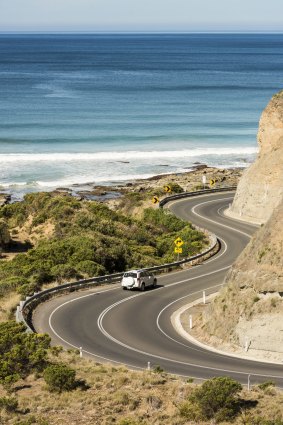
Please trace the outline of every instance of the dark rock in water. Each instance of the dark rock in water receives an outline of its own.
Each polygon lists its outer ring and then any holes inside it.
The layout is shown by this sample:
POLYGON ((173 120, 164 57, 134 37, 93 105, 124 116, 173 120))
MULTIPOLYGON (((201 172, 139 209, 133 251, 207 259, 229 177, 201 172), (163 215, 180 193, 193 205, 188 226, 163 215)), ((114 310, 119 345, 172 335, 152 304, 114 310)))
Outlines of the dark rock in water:
POLYGON ((80 187, 93 186, 94 182, 87 182, 85 183, 76 183, 72 184, 72 187, 80 187))
POLYGON ((97 201, 103 201, 111 199, 115 199, 121 196, 121 192, 115 191, 109 191, 101 190, 101 188, 97 188, 94 190, 84 190, 76 192, 74 195, 77 199, 81 196, 81 200, 86 199, 86 200, 97 201))
POLYGON ((71 193, 71 189, 62 187, 58 187, 60 188, 56 188, 55 191, 58 192, 66 192, 71 193))
POLYGON ((151 177, 147 179, 147 180, 151 181, 163 179, 161 178, 165 177, 162 175, 157 175, 152 177, 151 177))
POLYGON ((119 163, 129 164, 131 162, 127 161, 115 161, 119 163))
POLYGON ((169 167, 169 165, 167 164, 160 164, 157 166, 162 167, 169 167))
POLYGON ((192 164, 196 165, 200 165, 201 163, 197 161, 192 164))
POLYGON ((200 164, 198 165, 194 165, 191 167, 189 167, 195 170, 201 170, 209 167, 205 164, 200 164))
POLYGON ((127 182, 126 187, 132 187, 133 185, 133 183, 128 183, 127 182))

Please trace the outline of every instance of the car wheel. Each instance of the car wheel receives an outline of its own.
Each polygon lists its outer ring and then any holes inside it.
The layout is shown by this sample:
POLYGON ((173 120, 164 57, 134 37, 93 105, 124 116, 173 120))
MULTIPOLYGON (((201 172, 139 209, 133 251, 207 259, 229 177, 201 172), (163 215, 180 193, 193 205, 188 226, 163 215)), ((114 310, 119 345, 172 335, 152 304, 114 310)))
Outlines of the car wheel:
POLYGON ((153 285, 151 286, 156 287, 157 283, 157 279, 154 279, 153 284, 153 285))
POLYGON ((145 283, 143 282, 140 289, 142 290, 140 291, 145 291, 145 283))
POLYGON ((123 290, 127 290, 127 287, 123 287, 123 290))

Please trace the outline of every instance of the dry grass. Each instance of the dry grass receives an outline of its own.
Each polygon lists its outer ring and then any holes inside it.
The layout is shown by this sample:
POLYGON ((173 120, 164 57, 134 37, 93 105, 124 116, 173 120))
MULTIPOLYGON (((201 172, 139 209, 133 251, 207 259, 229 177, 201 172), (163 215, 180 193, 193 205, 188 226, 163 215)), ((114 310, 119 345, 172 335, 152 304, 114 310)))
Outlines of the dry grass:
POLYGON ((9 320, 14 319, 14 313, 16 309, 16 307, 19 303, 20 299, 20 295, 14 292, 6 296, 1 298, 0 301, 0 323, 9 320))
MULTIPOLYGON (((128 370, 124 367, 114 367, 110 365, 102 365, 86 359, 80 359, 76 353, 69 353, 63 352, 57 357, 52 357, 53 362, 58 360, 66 362, 77 371, 77 377, 86 381, 89 386, 87 390, 77 389, 73 391, 59 394, 49 393, 42 378, 31 376, 17 389, 15 394, 19 401, 19 407, 17 412, 8 414, 2 411, 0 415, 0 424, 13 425, 20 421, 26 421, 33 416, 37 423, 44 425, 71 425, 75 424, 88 425, 108 425, 112 424, 143 425, 183 425, 191 423, 180 416, 178 405, 183 402, 196 385, 187 382, 183 379, 162 373, 157 373, 146 371, 137 372, 128 370)), ((283 419, 283 394, 273 388, 268 388, 264 391, 256 387, 248 393, 245 389, 241 395, 245 400, 252 400, 256 406, 251 409, 243 409, 239 416, 233 423, 241 425, 247 423, 250 416, 261 417, 271 420, 283 419)), ((0 390, 0 397, 5 395, 4 389, 0 390)))

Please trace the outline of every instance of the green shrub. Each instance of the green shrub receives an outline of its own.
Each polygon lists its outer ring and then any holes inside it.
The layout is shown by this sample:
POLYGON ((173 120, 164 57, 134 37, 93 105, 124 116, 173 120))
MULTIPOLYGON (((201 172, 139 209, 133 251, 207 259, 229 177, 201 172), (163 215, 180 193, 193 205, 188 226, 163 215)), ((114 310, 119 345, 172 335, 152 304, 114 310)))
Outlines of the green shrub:
POLYGON ((0 409, 2 409, 9 413, 14 412, 17 410, 18 406, 18 402, 16 398, 14 397, 0 397, 0 409))
POLYGON ((77 270, 82 273, 86 275, 88 276, 86 277, 91 277, 104 275, 106 272, 105 268, 97 263, 93 261, 89 260, 85 260, 80 262, 79 262, 76 267, 77 270))
POLYGON ((164 372, 164 370, 158 365, 156 365, 153 370, 154 373, 156 373, 160 374, 164 372))
POLYGON ((96 202, 78 201, 71 196, 51 193, 27 194, 22 202, 6 206, 0 210, 0 217, 12 227, 24 224, 28 218, 32 216, 33 220, 31 227, 43 223, 47 220, 55 226, 53 236, 48 239, 42 237, 33 248, 26 253, 19 254, 9 262, 5 261, 0 261, 0 297, 15 289, 24 296, 29 295, 41 288, 42 284, 54 281, 60 282, 85 277, 89 277, 118 272, 133 268, 144 268, 176 260, 174 252, 174 241, 179 235, 184 241, 182 257, 186 257, 198 253, 206 243, 204 235, 194 229, 186 222, 178 218, 167 210, 149 208, 144 211, 144 217, 140 220, 126 216, 119 212, 111 210, 104 204, 96 202))
POLYGON ((6 245, 10 243, 11 239, 9 229, 7 223, 4 221, 0 220, 0 249, 6 245))
POLYGON ((80 277, 75 268, 71 266, 67 263, 68 264, 59 264, 57 265, 52 267, 51 270, 52 275, 58 282, 62 282, 64 280, 69 280, 73 278, 78 278, 80 277))
POLYGON ((50 349, 51 354, 57 357, 58 357, 60 353, 64 351, 64 350, 62 346, 52 346, 50 349))
POLYGON ((43 375, 44 379, 47 384, 49 390, 55 392, 70 391, 76 387, 76 374, 75 370, 64 364, 55 364, 47 367, 44 371, 43 375))
POLYGON ((24 297, 33 295, 34 293, 40 290, 40 285, 37 284, 39 283, 33 282, 29 282, 25 279, 22 280, 26 283, 21 282, 22 284, 17 288, 17 292, 20 294, 24 297))
POLYGON ((171 188, 171 192, 174 193, 183 193, 184 191, 184 190, 178 183, 172 182, 174 183, 170 183, 167 185, 171 188))
POLYGON ((187 227, 188 223, 178 218, 174 215, 171 213, 166 211, 166 213, 163 209, 159 209, 148 208, 144 210, 144 212, 143 219, 144 217, 145 222, 149 223, 155 226, 161 226, 162 229, 166 231, 172 232, 176 232, 182 230, 186 225, 187 227))
POLYGON ((274 385, 276 384, 272 381, 267 381, 265 382, 264 382, 258 385, 258 388, 262 390, 266 390, 268 388, 276 386, 274 385))
POLYGON ((239 402, 237 397, 242 388, 241 384, 231 378, 225 377, 219 377, 217 378, 213 378, 204 382, 200 387, 195 389, 188 399, 188 402, 179 407, 181 415, 191 420, 204 420, 213 419, 217 422, 230 420, 239 412, 239 402))
POLYGON ((12 321, 0 323, 0 356, 1 360, 0 365, 0 383, 5 386, 9 387, 21 378, 24 378, 33 372, 39 372, 43 370, 47 363, 47 350, 50 345, 50 336, 43 334, 27 334, 24 324, 18 324, 12 321))

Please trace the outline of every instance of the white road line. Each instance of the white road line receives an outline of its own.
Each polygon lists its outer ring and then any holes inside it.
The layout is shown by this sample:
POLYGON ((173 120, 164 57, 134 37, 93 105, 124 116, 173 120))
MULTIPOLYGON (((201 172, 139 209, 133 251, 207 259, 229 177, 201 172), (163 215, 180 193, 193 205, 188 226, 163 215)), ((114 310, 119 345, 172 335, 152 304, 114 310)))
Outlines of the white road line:
POLYGON ((62 338, 55 330, 52 324, 52 320, 53 316, 58 310, 66 305, 79 300, 96 295, 100 293, 117 290, 119 288, 110 288, 112 289, 107 289, 102 291, 84 295, 70 300, 66 301, 58 306, 53 310, 52 311, 49 317, 48 323, 50 328, 55 335, 61 340, 71 346, 75 348, 79 348, 62 338))
MULTIPOLYGON (((175 303, 189 296, 190 296, 190 294, 188 295, 180 298, 170 303, 161 310, 157 317, 156 324, 161 333, 163 333, 165 337, 177 343, 186 347, 187 347, 187 345, 176 340, 168 335, 161 327, 159 323, 161 315, 165 310, 175 303)), ((220 200, 212 200, 210 201, 203 202, 201 203, 196 205, 192 208, 192 212, 196 215, 206 220, 213 221, 199 214, 194 209, 205 204, 210 203, 217 202, 220 200)), ((249 237, 250 238, 252 237, 251 236, 243 232, 225 225, 221 224, 219 225, 226 227, 227 227, 239 233, 244 233, 244 235, 249 237)), ((225 207, 221 206, 217 211, 218 214, 221 215, 219 211, 223 208, 225 207)), ((225 244, 225 248, 224 252, 226 252, 227 248, 227 243, 223 240, 225 244)), ((228 198, 223 198, 223 200, 227 200, 234 199, 230 197, 228 198)), ((219 224, 218 222, 212 221, 215 223, 219 224)), ((221 285, 216 285, 216 287, 222 285, 220 284, 221 285)))
MULTIPOLYGON (((131 298, 127 298, 116 303, 104 310, 100 315, 97 322, 99 328, 104 335, 115 343, 133 351, 135 351, 145 355, 156 357, 163 360, 169 361, 173 361, 175 360, 165 358, 148 353, 142 351, 123 343, 115 338, 107 332, 104 328, 102 323, 103 319, 108 312, 117 306, 124 302, 128 301, 131 298)), ((182 345, 188 346, 175 340, 165 333, 161 328, 159 324, 159 319, 163 311, 164 311, 171 305, 182 299, 186 298, 202 291, 198 291, 191 294, 185 296, 179 299, 174 301, 165 307, 159 314, 157 318, 157 327, 167 338, 172 340, 182 345)), ((202 216, 195 211, 195 208, 204 204, 220 201, 218 200, 214 200, 203 202, 193 207, 192 212, 200 217, 213 222, 219 224, 218 222, 208 219, 202 216)), ((207 276, 215 273, 229 268, 230 266, 202 275, 184 280, 187 281, 192 280, 207 276)), ((221 226, 226 227, 239 233, 243 234, 249 238, 252 237, 246 233, 228 226, 224 225, 220 223, 221 226)), ((184 282, 185 281, 179 281, 165 286, 168 287, 174 286, 184 282)), ((227 245, 224 240, 225 246, 224 252, 221 255, 225 253, 227 249, 227 245)), ((220 284, 206 289, 209 289, 221 286, 220 284)), ((230 200, 231 197, 227 198, 223 198, 223 200, 230 200)), ((215 370, 225 371, 227 370, 221 369, 212 369, 215 370)), ((203 367, 202 365, 197 367, 203 367)), ((197 351, 199 349, 194 349, 197 351)))
MULTIPOLYGON (((203 206, 203 205, 219 201, 219 200, 213 200, 209 201, 206 201, 201 203, 194 206, 191 211, 197 216, 205 220, 215 224, 219 226, 223 227, 241 234, 249 238, 251 238, 251 235, 240 230, 236 229, 232 227, 208 218, 196 212, 196 208, 203 206)), ((220 200, 225 200, 232 199, 230 198, 224 198, 220 200)))
MULTIPOLYGON (((152 358, 157 358, 155 359, 171 362, 175 364, 179 364, 181 365, 195 367, 201 369, 209 370, 228 373, 233 373, 245 376, 249 375, 251 373, 247 372, 236 371, 229 369, 215 368, 213 367, 200 365, 192 363, 180 361, 162 356, 146 352, 147 351, 140 350, 133 347, 120 341, 115 338, 105 330, 102 323, 104 318, 107 313, 117 306, 129 300, 138 296, 146 295, 146 293, 138 294, 134 296, 119 301, 106 308, 100 315, 97 321, 98 326, 100 330, 105 336, 107 338, 117 344, 127 349, 152 358)), ((266 377, 273 378, 281 378, 281 376, 252 373, 251 375, 254 376, 268 378, 266 377)), ((215 285, 206 289, 211 289, 221 285, 215 285)), ((216 273, 217 272, 211 272, 211 274, 216 273)), ((197 291, 198 293, 202 291, 197 291)), ((191 280, 195 278, 189 279, 191 280)))
MULTIPOLYGON (((160 325, 160 318, 164 311, 166 310, 174 304, 184 299, 202 292, 203 291, 197 291, 190 294, 188 294, 173 301, 165 306, 159 313, 157 317, 156 322, 157 326, 160 331, 167 339, 171 340, 176 343, 180 345, 185 347, 189 347, 188 344, 183 343, 175 339, 170 336, 164 331, 160 325)), ((222 284, 220 284, 207 288, 205 290, 212 289, 222 286, 222 284)), ((196 351, 201 351, 201 350, 194 348, 192 348, 196 351)))

